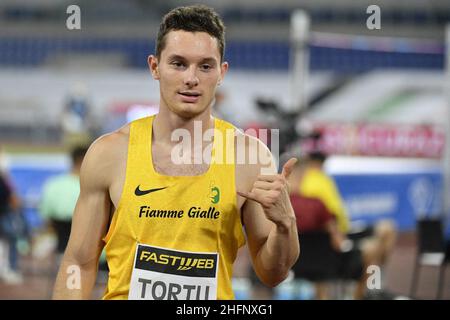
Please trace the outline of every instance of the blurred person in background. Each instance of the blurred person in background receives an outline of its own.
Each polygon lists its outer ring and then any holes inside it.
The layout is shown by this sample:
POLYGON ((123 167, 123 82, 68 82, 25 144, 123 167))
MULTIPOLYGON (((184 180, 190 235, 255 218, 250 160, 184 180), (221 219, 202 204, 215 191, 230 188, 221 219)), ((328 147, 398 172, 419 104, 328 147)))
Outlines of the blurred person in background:
MULTIPOLYGON (((325 153, 318 151, 311 151, 307 156, 300 159, 295 166, 289 179, 291 187, 291 201, 302 233, 302 221, 308 229, 325 230, 330 233, 331 245, 340 254, 338 270, 338 276, 358 280, 353 296, 357 300, 365 297, 367 287, 366 282, 368 275, 366 271, 368 266, 373 265, 383 266, 393 249, 397 233, 396 228, 391 220, 380 220, 373 226, 368 226, 363 238, 356 241, 352 240, 351 223, 338 189, 333 179, 324 171, 323 166, 326 159, 325 153)), ((325 288, 321 285, 319 293, 320 298, 326 298, 328 295, 325 288)))
POLYGON ((42 197, 40 204, 40 212, 43 218, 48 222, 48 226, 52 228, 56 235, 57 241, 57 254, 62 255, 66 247, 70 235, 72 216, 80 191, 80 184, 79 179, 82 162, 87 151, 87 147, 83 146, 78 146, 71 150, 71 167, 70 172, 53 177, 46 181, 43 188, 42 197))
POLYGON ((87 85, 81 82, 78 82, 73 84, 66 99, 65 105, 61 117, 61 126, 63 131, 64 143, 67 146, 71 148, 78 145, 88 144, 91 139, 92 119, 91 121, 90 105, 87 85))
POLYGON ((0 251, 0 280, 10 284, 17 284, 22 283, 23 279, 19 269, 19 254, 17 246, 18 240, 21 235, 24 228, 21 213, 21 203, 19 198, 15 192, 10 180, 5 170, 0 168, 0 246, 2 247, 0 251), (6 246, 4 246, 4 241, 6 241, 6 246))
MULTIPOLYGON (((343 235, 338 230, 335 217, 330 213, 320 199, 305 197, 299 194, 296 190, 291 190, 290 199, 297 218, 297 224, 298 232, 300 236, 307 233, 326 232, 330 234, 330 246, 337 252, 341 251, 341 245, 344 239, 343 235)), ((322 300, 329 299, 328 285, 326 277, 330 278, 330 275, 318 274, 317 267, 311 264, 315 263, 303 260, 301 262, 304 267, 305 264, 309 267, 316 270, 315 276, 311 276, 311 279, 306 279, 314 282, 315 290, 315 299, 322 300)), ((297 263, 293 268, 295 281, 298 282, 302 277, 296 273, 298 269, 297 269, 297 263)), ((297 181, 295 176, 299 170, 294 169, 293 173, 294 177, 290 181, 297 181)), ((295 283, 297 293, 302 289, 298 288, 299 283, 295 283)), ((305 245, 304 239, 302 244, 305 245)))

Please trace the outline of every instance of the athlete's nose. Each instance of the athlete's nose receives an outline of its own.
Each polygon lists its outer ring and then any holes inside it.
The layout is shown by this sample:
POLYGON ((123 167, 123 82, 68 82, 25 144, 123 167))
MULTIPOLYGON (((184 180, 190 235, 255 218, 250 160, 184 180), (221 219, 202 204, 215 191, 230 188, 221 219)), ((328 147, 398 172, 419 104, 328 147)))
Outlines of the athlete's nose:
POLYGON ((191 88, 197 86, 199 82, 196 72, 197 71, 194 65, 191 65, 186 71, 184 81, 185 85, 191 88))

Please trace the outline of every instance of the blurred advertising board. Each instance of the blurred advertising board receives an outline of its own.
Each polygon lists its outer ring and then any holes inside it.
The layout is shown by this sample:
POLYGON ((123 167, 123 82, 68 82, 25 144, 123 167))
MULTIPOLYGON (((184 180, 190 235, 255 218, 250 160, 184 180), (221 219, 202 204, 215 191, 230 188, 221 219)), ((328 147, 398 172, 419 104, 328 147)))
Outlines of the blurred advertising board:
POLYGON ((415 173, 381 174, 341 174, 333 176, 343 197, 346 208, 351 220, 358 222, 362 222, 369 225, 380 219, 389 218, 395 222, 399 230, 405 231, 415 229, 416 219, 423 216, 436 216, 442 214, 442 199, 443 177, 441 173, 437 172, 428 172, 424 171, 415 173))
MULTIPOLYGON (((330 156, 325 163, 325 170, 335 181, 340 192, 351 221, 357 225, 360 222, 369 225, 380 219, 389 218, 396 223, 399 230, 404 231, 414 230, 417 219, 426 216, 441 216, 445 221, 443 198, 444 176, 441 161, 437 159, 386 157, 349 156, 330 156)), ((447 233, 450 238, 450 227, 447 233)))
MULTIPOLYGON (((355 124, 343 124, 336 123, 332 124, 316 124, 314 130, 321 133, 321 138, 315 147, 326 152, 328 154, 351 155, 377 156, 398 157, 408 157, 429 158, 438 159, 442 157, 445 149, 445 129, 440 127, 429 125, 404 125, 382 124, 363 123, 355 124)), ((303 148, 308 149, 312 148, 311 141, 304 141, 303 148)))

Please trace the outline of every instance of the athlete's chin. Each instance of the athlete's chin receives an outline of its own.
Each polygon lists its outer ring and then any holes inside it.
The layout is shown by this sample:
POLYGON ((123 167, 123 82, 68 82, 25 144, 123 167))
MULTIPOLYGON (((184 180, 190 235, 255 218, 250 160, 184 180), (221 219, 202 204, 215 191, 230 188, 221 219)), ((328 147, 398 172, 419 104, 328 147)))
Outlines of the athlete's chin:
POLYGON ((194 118, 203 113, 206 109, 205 107, 202 107, 196 104, 185 104, 179 108, 177 108, 177 114, 183 118, 185 119, 189 119, 194 118))

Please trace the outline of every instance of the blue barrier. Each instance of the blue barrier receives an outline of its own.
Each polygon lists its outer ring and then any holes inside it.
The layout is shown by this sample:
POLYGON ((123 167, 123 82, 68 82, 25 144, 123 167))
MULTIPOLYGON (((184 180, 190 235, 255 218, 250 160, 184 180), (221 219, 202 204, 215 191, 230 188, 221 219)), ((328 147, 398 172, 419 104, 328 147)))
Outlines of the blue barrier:
POLYGON ((422 173, 400 174, 385 174, 379 175, 369 174, 347 175, 335 175, 334 178, 343 198, 352 221, 361 221, 368 224, 383 218, 391 218, 396 222, 398 229, 403 231, 410 230, 414 230, 416 219, 424 215, 443 215, 443 209, 442 193, 443 187, 443 175, 439 172, 420 172, 422 173))

